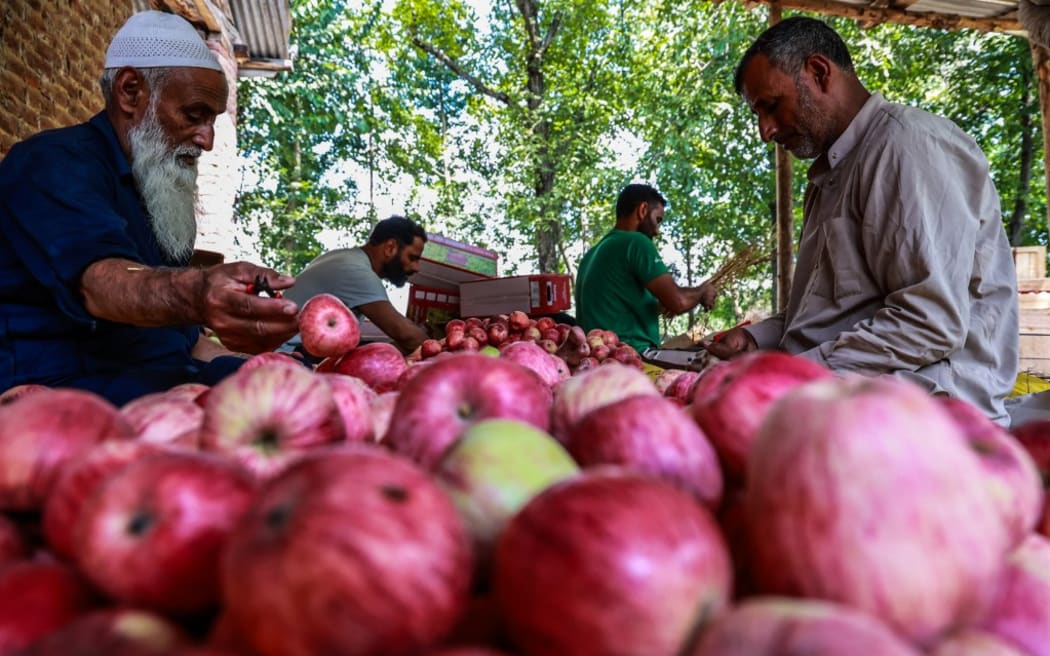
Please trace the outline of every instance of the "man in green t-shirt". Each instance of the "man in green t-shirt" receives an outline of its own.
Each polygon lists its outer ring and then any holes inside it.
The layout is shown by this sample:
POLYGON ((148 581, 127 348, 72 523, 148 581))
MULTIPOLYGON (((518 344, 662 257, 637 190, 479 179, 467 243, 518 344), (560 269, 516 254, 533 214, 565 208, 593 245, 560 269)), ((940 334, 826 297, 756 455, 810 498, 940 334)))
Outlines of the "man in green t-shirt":
POLYGON ((679 287, 658 254, 652 240, 657 234, 665 213, 666 200, 653 186, 631 183, 621 191, 616 204, 616 226, 585 254, 579 266, 575 289, 577 321, 586 330, 600 328, 616 332, 621 340, 641 352, 660 343, 659 318, 661 314, 673 316, 686 312, 699 305, 710 310, 717 290, 706 282, 696 287, 679 287))

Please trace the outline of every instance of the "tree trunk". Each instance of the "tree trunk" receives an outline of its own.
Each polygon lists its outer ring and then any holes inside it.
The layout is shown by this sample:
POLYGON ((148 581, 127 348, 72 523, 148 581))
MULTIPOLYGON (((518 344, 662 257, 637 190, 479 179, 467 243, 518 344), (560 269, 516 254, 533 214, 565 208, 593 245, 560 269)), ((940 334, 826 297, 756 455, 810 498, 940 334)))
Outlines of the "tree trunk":
MULTIPOLYGON (((1033 66, 1038 86, 1043 129, 1044 158, 1050 158, 1050 126, 1048 122, 1050 118, 1050 52, 1046 48, 1030 42, 1033 60, 1033 66)), ((1049 198, 1050 196, 1050 175, 1046 175, 1046 182, 1049 198)), ((1048 230, 1050 230, 1050 205, 1048 205, 1048 230)))
POLYGON ((1021 155, 1019 178, 1013 211, 1009 221, 1009 236, 1010 244, 1015 247, 1022 245, 1023 237, 1023 230, 1027 213, 1027 197, 1030 190, 1032 173, 1032 164, 1034 153, 1031 89, 1033 78, 1031 70, 1026 67, 1022 67, 1022 94, 1019 121, 1022 139, 1020 157, 1021 155))
POLYGON ((526 64, 528 93, 527 106, 533 127, 532 133, 536 147, 535 161, 533 165, 534 191, 540 216, 536 226, 535 244, 537 249, 539 272, 556 272, 559 268, 560 254, 561 228, 557 218, 558 208, 551 203, 550 197, 554 187, 556 164, 550 148, 550 122, 544 117, 542 112, 546 89, 543 68, 543 59, 551 34, 541 44, 537 28, 538 4, 535 0, 518 0, 516 4, 522 15, 530 41, 530 48, 526 64))

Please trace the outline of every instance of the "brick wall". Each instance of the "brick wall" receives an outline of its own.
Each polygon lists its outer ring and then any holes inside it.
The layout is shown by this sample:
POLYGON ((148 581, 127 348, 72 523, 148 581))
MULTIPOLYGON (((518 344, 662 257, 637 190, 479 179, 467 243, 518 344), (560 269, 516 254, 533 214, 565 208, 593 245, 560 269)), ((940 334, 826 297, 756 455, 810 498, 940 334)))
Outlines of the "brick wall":
POLYGON ((38 131, 82 122, 101 110, 102 102, 97 83, 109 40, 133 11, 132 0, 4 0, 0 5, 0 157, 4 156, 14 143, 38 131))
MULTIPOLYGON (((102 109, 103 102, 98 87, 106 49, 110 40, 134 9, 132 0, 0 0, 0 159, 19 141, 39 131, 83 122, 102 109)), ((239 234, 232 217, 233 203, 241 179, 236 150, 235 105, 236 93, 231 93, 231 111, 217 123, 216 148, 201 159, 198 183, 201 199, 198 220, 198 247, 222 252, 228 261, 236 259, 259 260, 255 244, 239 234)), ((236 83, 236 62, 224 56, 233 88, 236 83)))

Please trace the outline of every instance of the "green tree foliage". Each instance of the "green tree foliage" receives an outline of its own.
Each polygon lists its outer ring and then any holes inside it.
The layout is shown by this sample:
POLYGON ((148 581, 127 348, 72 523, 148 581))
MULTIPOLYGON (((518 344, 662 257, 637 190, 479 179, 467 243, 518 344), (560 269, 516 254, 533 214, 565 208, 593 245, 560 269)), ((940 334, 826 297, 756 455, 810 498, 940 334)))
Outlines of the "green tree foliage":
MULTIPOLYGON (((431 230, 507 252, 524 246, 534 257, 526 269, 573 272, 582 252, 612 226, 615 194, 628 181, 655 183, 670 200, 659 246, 682 284, 699 284, 732 254, 753 243, 772 249, 775 194, 773 148, 760 140, 753 117, 732 88, 733 72, 744 50, 768 24, 768 10, 738 2, 699 3, 688 0, 513 0, 488 4, 453 0, 292 0, 297 69, 274 80, 242 84, 240 133, 245 154, 257 165, 260 182, 241 193, 239 217, 253 220, 268 263, 293 270, 318 252, 318 233, 327 229, 359 239, 376 218, 372 189, 357 189, 345 181, 347 166, 368 172, 368 180, 401 180, 407 186, 403 206, 431 230)), ((846 19, 829 19, 850 46, 862 81, 891 100, 913 104, 950 117, 977 140, 988 155, 1003 202, 1004 222, 1015 218, 1017 243, 1046 243, 1046 201, 1038 105, 1027 41, 1013 36, 883 25, 868 29, 846 19)), ((772 309, 773 258, 729 288, 712 313, 669 322, 667 332, 680 332, 698 320, 705 329, 721 329, 744 318, 748 311, 772 309)), ((808 162, 793 162, 796 226, 808 162)))

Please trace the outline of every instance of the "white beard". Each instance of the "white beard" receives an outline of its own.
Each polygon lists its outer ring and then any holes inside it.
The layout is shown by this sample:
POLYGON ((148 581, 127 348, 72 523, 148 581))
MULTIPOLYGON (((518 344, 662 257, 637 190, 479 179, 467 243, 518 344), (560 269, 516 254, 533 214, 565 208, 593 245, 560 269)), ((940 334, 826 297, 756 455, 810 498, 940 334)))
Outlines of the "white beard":
POLYGON ((197 164, 187 165, 176 159, 181 155, 200 156, 201 148, 192 146, 171 147, 156 117, 155 106, 152 102, 147 114, 141 122, 128 131, 132 173, 150 216, 152 230, 162 251, 170 258, 178 262, 187 261, 193 251, 196 237, 196 188, 197 164))

